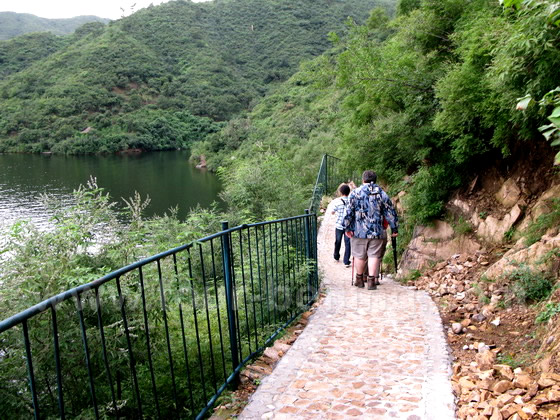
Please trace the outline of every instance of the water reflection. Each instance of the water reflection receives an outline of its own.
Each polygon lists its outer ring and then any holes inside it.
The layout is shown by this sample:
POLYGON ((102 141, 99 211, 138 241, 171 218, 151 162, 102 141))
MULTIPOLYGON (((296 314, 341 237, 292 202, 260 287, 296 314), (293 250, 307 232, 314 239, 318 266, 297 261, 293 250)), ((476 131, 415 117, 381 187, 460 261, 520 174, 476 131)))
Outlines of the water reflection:
POLYGON ((144 199, 149 195, 151 202, 145 215, 162 214, 172 207, 179 206, 179 217, 184 218, 189 210, 197 206, 208 207, 216 200, 223 207, 218 196, 221 189, 221 184, 215 175, 207 171, 200 171, 188 162, 189 152, 175 151, 123 156, 59 156, 0 154, 0 230, 20 219, 29 219, 40 226, 47 227, 49 215, 40 200, 40 194, 47 193, 65 202, 71 200, 72 191, 82 184, 86 184, 90 176, 96 177, 99 186, 105 189, 115 201, 121 201, 120 197, 130 198, 137 190, 144 199))

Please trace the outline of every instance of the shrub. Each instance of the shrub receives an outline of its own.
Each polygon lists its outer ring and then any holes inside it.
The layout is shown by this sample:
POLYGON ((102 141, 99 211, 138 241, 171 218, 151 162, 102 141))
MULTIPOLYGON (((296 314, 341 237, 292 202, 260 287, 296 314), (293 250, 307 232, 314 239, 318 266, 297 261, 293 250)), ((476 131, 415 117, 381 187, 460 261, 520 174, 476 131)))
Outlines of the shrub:
POLYGON ((548 303, 543 311, 538 314, 540 315, 537 316, 535 321, 538 323, 545 323, 547 322, 553 317, 557 314, 560 314, 560 303, 548 303))
POLYGON ((409 215, 412 223, 425 223, 431 219, 439 217, 445 208, 445 202, 450 191, 458 186, 460 182, 460 178, 451 166, 449 167, 442 164, 438 164, 430 167, 422 167, 414 177, 414 184, 411 189, 410 193, 406 202, 409 215))
POLYGON ((508 278, 513 281, 512 287, 512 291, 515 299, 520 303, 539 302, 549 297, 553 287, 553 281, 541 273, 533 270, 529 267, 525 265, 520 265, 519 268, 507 275, 508 278))

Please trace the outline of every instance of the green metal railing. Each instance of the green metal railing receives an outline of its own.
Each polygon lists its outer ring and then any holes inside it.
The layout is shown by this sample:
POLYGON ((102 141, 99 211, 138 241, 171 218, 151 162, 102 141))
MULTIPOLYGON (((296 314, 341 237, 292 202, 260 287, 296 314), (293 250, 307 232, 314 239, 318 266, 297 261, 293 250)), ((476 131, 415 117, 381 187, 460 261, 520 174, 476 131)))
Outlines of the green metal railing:
POLYGON ((0 407, 5 407, 0 417, 71 418, 75 417, 158 418, 203 418, 229 384, 234 384, 243 365, 262 351, 286 325, 291 322, 315 300, 319 286, 317 271, 317 220, 314 213, 301 216, 231 228, 224 222, 221 232, 129 265, 95 281, 64 292, 0 322, 0 407))
POLYGON ((314 302, 319 288, 317 265, 317 214, 322 197, 349 179, 342 176, 340 160, 325 154, 322 160, 309 211, 300 216, 230 228, 226 221, 218 233, 131 264, 94 281, 64 292, 0 322, 0 418, 103 417, 130 418, 204 418, 228 385, 236 385, 241 368, 273 341, 277 334, 314 302))
POLYGON ((314 187, 310 204, 310 212, 316 214, 319 210, 321 201, 323 196, 335 192, 337 187, 343 182, 347 182, 352 179, 352 175, 349 175, 343 170, 341 162, 338 158, 325 154, 322 159, 318 173, 316 182, 314 187))

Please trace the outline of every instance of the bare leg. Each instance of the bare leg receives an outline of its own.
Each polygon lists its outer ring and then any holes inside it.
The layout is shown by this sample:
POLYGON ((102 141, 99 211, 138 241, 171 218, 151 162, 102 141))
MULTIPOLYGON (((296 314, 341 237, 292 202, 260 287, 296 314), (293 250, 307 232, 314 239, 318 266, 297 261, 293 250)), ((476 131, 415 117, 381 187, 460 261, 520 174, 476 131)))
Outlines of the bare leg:
POLYGON ((356 258, 354 259, 355 263, 356 274, 358 275, 362 275, 364 272, 365 267, 366 263, 366 260, 356 258))
POLYGON ((380 258, 371 258, 371 256, 368 260, 368 270, 371 275, 372 276, 377 278, 379 275, 381 260, 380 258))

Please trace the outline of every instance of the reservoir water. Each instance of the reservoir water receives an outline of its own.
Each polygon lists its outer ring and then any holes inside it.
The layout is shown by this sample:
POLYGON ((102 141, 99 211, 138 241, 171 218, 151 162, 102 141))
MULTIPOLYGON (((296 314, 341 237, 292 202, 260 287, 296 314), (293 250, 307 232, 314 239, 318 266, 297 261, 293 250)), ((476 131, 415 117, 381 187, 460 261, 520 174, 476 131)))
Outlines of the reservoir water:
POLYGON ((76 156, 0 154, 0 230, 20 219, 31 220, 40 226, 47 226, 49 216, 39 199, 41 194, 46 193, 53 195, 64 201, 71 200, 73 190, 78 188, 80 184, 86 184, 91 175, 96 177, 98 185, 106 190, 114 201, 122 202, 121 197, 130 198, 137 190, 144 200, 148 195, 152 201, 144 214, 148 216, 156 214, 161 215, 169 209, 178 206, 180 218, 184 218, 189 210, 197 206, 208 207, 215 202, 224 207, 218 196, 222 186, 216 175, 205 170, 196 169, 188 160, 189 153, 185 151, 168 151, 119 156, 76 156))

